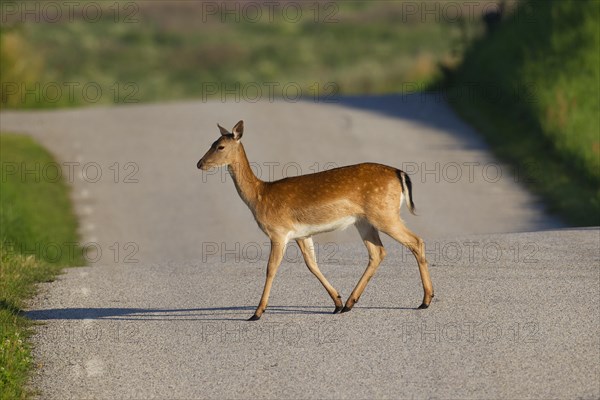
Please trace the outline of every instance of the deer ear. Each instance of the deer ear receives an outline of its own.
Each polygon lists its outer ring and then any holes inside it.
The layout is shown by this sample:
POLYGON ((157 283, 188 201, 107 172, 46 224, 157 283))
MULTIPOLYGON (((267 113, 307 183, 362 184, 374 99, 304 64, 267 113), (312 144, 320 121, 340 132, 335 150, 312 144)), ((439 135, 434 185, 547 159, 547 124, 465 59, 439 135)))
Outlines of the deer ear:
POLYGON ((231 133, 224 128, 218 124, 217 125, 218 127, 222 136, 231 135, 231 133))
POLYGON ((233 137, 236 140, 240 140, 243 134, 244 127, 243 122, 243 120, 241 120, 233 127, 232 131, 233 137))

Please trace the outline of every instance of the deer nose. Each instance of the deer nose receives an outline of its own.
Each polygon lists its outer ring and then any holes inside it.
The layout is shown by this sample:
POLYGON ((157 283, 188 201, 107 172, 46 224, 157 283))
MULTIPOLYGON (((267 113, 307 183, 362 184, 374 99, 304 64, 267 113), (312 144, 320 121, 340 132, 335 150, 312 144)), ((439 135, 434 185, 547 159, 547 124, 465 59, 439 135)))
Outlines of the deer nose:
POLYGON ((198 161, 197 166, 198 169, 202 169, 203 163, 202 159, 198 161))

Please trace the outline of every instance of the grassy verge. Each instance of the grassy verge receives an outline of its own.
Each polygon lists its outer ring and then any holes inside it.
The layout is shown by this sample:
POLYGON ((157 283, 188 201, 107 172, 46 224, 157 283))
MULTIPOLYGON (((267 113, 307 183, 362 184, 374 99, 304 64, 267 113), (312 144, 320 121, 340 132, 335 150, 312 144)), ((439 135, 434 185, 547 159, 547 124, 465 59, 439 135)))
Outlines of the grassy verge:
POLYGON ((582 226, 600 225, 600 75, 600 3, 595 1, 561 1, 525 2, 492 33, 475 42, 465 53, 464 61, 447 82, 448 97, 458 112, 484 135, 500 157, 518 165, 528 172, 527 184, 547 200, 550 211, 559 214, 570 224, 582 226))
POLYGON ((52 281, 65 265, 83 265, 84 259, 77 243, 77 222, 70 203, 68 188, 65 183, 49 174, 50 168, 46 168, 46 173, 42 172, 44 167, 56 165, 51 155, 27 136, 0 134, 1 185, 0 198, 0 399, 19 399, 28 396, 24 388, 32 363, 30 348, 27 339, 31 332, 32 323, 21 315, 26 301, 34 294, 36 283, 52 281))

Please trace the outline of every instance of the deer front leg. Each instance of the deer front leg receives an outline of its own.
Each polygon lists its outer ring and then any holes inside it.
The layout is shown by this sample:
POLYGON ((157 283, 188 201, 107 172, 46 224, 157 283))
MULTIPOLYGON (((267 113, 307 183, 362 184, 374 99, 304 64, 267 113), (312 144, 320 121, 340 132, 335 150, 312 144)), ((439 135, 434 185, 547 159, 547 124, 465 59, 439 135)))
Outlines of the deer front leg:
POLYGON ((266 279, 264 288, 260 302, 253 316, 248 321, 255 321, 260 319, 267 306, 272 284, 277 271, 283 258, 286 243, 282 240, 271 240, 271 247, 269 259, 267 267, 266 279))
POLYGON ((327 280, 318 267, 316 260, 312 238, 308 238, 306 239, 298 239, 297 242, 302 253, 306 264, 309 269, 317 278, 327 291, 334 302, 335 306, 334 314, 339 312, 343 309, 343 304, 339 293, 327 280))

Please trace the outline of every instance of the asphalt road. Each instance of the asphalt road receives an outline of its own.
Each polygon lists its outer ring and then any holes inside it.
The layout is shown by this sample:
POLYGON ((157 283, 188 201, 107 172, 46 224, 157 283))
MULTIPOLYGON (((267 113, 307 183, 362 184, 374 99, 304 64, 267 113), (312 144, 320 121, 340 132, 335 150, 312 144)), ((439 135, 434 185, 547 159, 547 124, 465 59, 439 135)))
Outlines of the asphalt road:
MULTIPOLYGON (((537 200, 523 188, 525 166, 515 171, 495 161, 482 141, 434 96, 393 96, 373 98, 347 98, 333 104, 302 102, 193 102, 41 112, 2 112, 0 130, 32 134, 59 158, 65 177, 71 184, 90 267, 68 269, 56 282, 43 285, 28 314, 41 323, 34 338, 37 367, 32 385, 44 399, 91 398, 599 398, 600 394, 600 230, 565 230, 560 222, 544 213, 537 200), (382 162, 410 172, 419 216, 404 215, 407 225, 425 239, 436 296, 429 310, 415 311, 422 297, 416 261, 397 244, 385 237, 388 256, 351 313, 332 315, 333 305, 326 292, 303 264, 295 244, 290 247, 276 279, 267 311, 260 322, 248 323, 262 291, 268 246, 225 171, 199 172, 194 165, 218 136, 217 121, 229 128, 240 119, 245 119, 244 143, 251 162, 263 180, 365 161, 382 162)), ((367 254, 354 229, 318 237, 317 256, 322 271, 346 299, 366 266, 367 254)))

